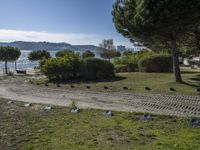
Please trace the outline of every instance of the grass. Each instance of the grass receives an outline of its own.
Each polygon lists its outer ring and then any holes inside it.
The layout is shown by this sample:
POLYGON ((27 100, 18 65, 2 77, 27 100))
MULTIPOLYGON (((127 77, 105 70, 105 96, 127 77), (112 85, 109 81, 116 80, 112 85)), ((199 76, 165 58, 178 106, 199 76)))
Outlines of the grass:
POLYGON ((86 109, 82 110, 79 114, 71 114, 69 108, 63 107, 55 107, 50 111, 43 111, 44 105, 35 104, 31 107, 27 108, 24 107, 22 102, 16 102, 13 104, 7 104, 7 100, 0 99, 0 147, 6 149, 45 150, 79 149, 94 150, 111 150, 109 149, 118 150, 132 149, 139 150, 158 150, 156 149, 173 150, 200 149, 200 127, 192 127, 188 125, 189 118, 186 118, 152 115, 154 120, 145 122, 140 119, 143 114, 136 113, 114 112, 114 116, 110 118, 102 117, 102 110, 86 109))
POLYGON ((182 68, 182 76, 184 83, 176 83, 174 80, 174 75, 171 73, 142 73, 138 72, 132 73, 118 73, 117 76, 118 78, 114 79, 110 81, 110 80, 91 82, 83 81, 85 82, 77 81, 71 81, 64 83, 62 82, 54 83, 48 82, 48 78, 42 78, 36 81, 40 86, 45 86, 46 83, 48 83, 48 87, 56 88, 71 89, 71 85, 74 85, 73 90, 84 90, 88 91, 107 92, 114 92, 127 91, 127 92, 156 93, 174 94, 178 93, 179 94, 198 95, 197 88, 199 88, 200 86, 200 70, 189 69, 187 68, 182 68), (150 87, 152 91, 149 91, 145 90, 145 87, 150 87), (173 87, 176 91, 172 91, 168 90, 173 87), (108 89, 104 89, 104 86, 108 87, 108 89), (128 88, 128 90, 123 88, 126 87, 128 88), (56 85, 59 83, 59 87, 56 85))

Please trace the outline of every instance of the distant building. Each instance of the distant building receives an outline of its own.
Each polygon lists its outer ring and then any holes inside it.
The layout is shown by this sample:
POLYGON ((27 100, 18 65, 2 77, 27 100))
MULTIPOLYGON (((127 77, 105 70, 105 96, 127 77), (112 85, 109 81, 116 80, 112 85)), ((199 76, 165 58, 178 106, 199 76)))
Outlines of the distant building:
POLYGON ((120 46, 117 46, 117 50, 120 51, 125 51, 126 49, 126 47, 122 45, 118 45, 120 46))
POLYGON ((145 48, 144 46, 137 47, 135 46, 132 48, 127 48, 127 50, 135 52, 139 51, 145 48))

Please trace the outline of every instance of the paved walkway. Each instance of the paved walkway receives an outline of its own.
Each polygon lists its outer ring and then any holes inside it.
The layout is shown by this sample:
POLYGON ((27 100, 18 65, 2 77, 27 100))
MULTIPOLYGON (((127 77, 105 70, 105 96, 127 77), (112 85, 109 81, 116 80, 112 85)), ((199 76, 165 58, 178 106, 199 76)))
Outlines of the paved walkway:
POLYGON ((160 114, 180 116, 196 116, 200 117, 200 96, 175 95, 151 94, 129 93, 119 92, 121 93, 106 93, 90 92, 74 90, 69 90, 55 89, 43 87, 34 86, 27 83, 30 78, 17 78, 19 79, 6 80, 0 81, 0 97, 6 98, 14 100, 28 102, 37 103, 50 104, 64 106, 71 104, 71 100, 75 100, 81 108, 90 108, 107 109, 120 111, 137 112, 147 112, 151 113, 160 114))

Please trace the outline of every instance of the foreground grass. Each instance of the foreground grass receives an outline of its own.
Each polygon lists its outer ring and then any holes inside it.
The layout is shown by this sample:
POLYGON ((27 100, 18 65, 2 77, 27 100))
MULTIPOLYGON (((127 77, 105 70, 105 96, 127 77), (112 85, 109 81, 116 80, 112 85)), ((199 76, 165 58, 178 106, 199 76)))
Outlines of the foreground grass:
POLYGON ((181 84, 174 81, 174 75, 171 73, 142 73, 138 72, 132 73, 121 73, 117 74, 118 78, 112 80, 92 82, 83 81, 70 81, 65 83, 61 82, 53 83, 48 82, 48 78, 42 78, 36 81, 35 84, 39 84, 41 86, 45 86, 46 83, 49 83, 46 86, 55 88, 72 89, 70 85, 73 85, 73 90, 84 90, 102 92, 115 92, 126 91, 122 88, 126 87, 130 90, 125 90, 128 92, 138 92, 145 93, 143 92, 153 93, 157 93, 174 94, 178 93, 179 94, 185 94, 198 95, 198 92, 196 90, 200 85, 200 70, 193 70, 186 68, 182 68, 182 76, 184 83, 181 84), (145 87, 150 87, 152 91, 147 91, 146 92, 145 87), (177 91, 173 91, 173 92, 168 89, 173 88, 177 91), (107 86, 108 88, 106 91, 103 86, 107 86), (87 86, 91 86, 88 89, 87 86))
POLYGON ((200 128, 196 127, 192 127, 188 125, 188 118, 183 118, 164 116, 157 116, 153 115, 153 120, 145 122, 140 119, 143 114, 135 113, 114 112, 114 116, 110 118, 102 117, 102 110, 84 109, 78 114, 71 114, 69 108, 63 107, 56 107, 50 111, 44 111, 42 105, 34 104, 32 107, 28 108, 23 107, 23 103, 18 102, 13 104, 7 104, 7 101, 0 99, 0 147, 6 150, 6 149, 45 150, 80 149, 86 150, 90 149, 93 150, 97 149, 108 150, 110 149, 117 150, 136 149, 141 150, 157 150, 155 149, 173 150, 200 149, 200 128))

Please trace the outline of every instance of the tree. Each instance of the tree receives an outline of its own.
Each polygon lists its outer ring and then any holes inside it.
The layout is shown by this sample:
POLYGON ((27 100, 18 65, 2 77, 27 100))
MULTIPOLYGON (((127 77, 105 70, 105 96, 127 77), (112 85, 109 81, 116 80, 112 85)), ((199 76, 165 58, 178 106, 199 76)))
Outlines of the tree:
POLYGON ((4 61, 5 63, 5 73, 8 74, 8 70, 7 65, 8 61, 15 61, 20 57, 21 53, 19 49, 14 47, 6 46, 8 47, 0 47, 0 61, 4 61))
MULTIPOLYGON (((185 49, 183 50, 186 50, 182 53, 184 53, 188 56, 193 55, 195 56, 199 56, 200 57, 200 24, 198 24, 194 26, 192 31, 184 37, 184 41, 186 41, 182 43, 182 44, 185 49)), ((200 62, 200 58, 199 59, 200 62)))
POLYGON ((29 53, 28 58, 30 61, 36 61, 41 60, 45 58, 45 59, 50 58, 50 53, 48 51, 44 50, 39 50, 37 51, 33 51, 29 53))
POLYGON ((114 4, 112 14, 114 23, 117 31, 132 41, 136 41, 144 44, 144 46, 148 45, 151 41, 155 41, 155 45, 161 46, 159 45, 165 45, 169 50, 170 48, 173 58, 173 69, 175 76, 176 82, 182 82, 180 71, 179 62, 179 50, 177 44, 178 41, 182 39, 183 36, 190 32, 193 26, 199 22, 200 18, 200 1, 198 0, 138 0, 117 0, 114 4))
POLYGON ((129 56, 133 55, 133 52, 131 50, 127 50, 123 52, 123 56, 129 56))
POLYGON ((96 55, 92 52, 88 50, 86 51, 82 54, 82 58, 84 59, 85 58, 94 58, 95 56, 96 55))
POLYGON ((100 56, 105 59, 108 59, 109 61, 113 58, 116 57, 120 57, 121 55, 122 54, 118 51, 116 51, 115 46, 113 44, 113 39, 105 39, 102 41, 103 42, 99 44, 100 56))
POLYGON ((73 50, 64 49, 66 50, 59 51, 56 53, 56 57, 64 57, 65 55, 69 55, 75 52, 71 51, 73 50))

